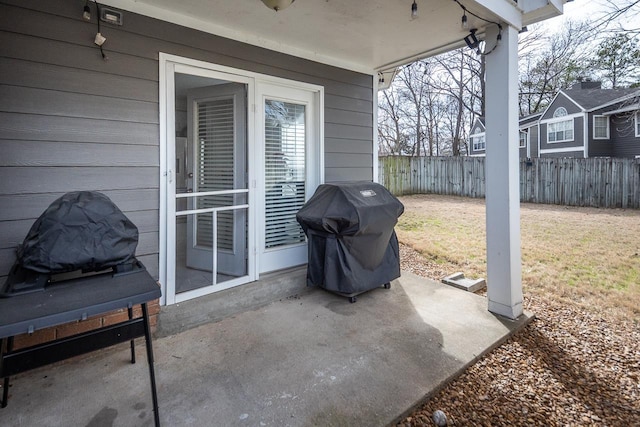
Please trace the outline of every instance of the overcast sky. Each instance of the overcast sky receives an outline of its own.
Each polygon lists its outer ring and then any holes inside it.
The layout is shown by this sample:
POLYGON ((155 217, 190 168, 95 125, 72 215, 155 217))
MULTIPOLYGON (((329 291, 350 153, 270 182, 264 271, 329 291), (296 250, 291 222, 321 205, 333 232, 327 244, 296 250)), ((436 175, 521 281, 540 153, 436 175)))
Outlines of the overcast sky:
MULTIPOLYGON (((602 0, 575 0, 575 1, 564 4, 564 15, 545 21, 545 25, 554 29, 562 27, 564 21, 568 19, 576 21, 586 21, 600 18, 611 9, 606 5, 606 1, 602 0)), ((640 27, 640 14, 623 23, 624 24, 632 24, 636 27, 640 27)), ((622 0, 620 3, 624 3, 622 0)))

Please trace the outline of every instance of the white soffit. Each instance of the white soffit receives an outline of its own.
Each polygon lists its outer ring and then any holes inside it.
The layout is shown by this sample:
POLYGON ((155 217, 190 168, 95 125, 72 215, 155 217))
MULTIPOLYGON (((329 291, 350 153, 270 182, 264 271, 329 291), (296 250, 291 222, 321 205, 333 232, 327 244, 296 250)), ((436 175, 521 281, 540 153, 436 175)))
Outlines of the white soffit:
MULTIPOLYGON (((453 0, 417 0, 419 17, 412 21, 410 17, 412 0, 297 0, 285 10, 278 12, 269 9, 259 0, 104 0, 108 5, 284 53, 360 72, 371 73, 464 45, 463 39, 469 32, 461 28, 462 9, 453 0)), ((471 11, 489 20, 505 22, 522 21, 521 12, 512 0, 459 0, 471 11), (502 19, 493 12, 510 15, 502 19)), ((481 34, 487 24, 468 14, 469 28, 478 27, 481 34)))

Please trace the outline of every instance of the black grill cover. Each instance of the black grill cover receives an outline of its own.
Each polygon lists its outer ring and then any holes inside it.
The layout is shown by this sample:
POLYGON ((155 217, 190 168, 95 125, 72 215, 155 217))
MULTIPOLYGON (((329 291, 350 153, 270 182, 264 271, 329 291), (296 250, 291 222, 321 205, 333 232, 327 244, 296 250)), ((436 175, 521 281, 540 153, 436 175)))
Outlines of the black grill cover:
POLYGON ((100 270, 133 261, 138 241, 138 229, 107 196, 98 192, 81 191, 68 193, 53 202, 35 222, 28 233, 23 243, 18 249, 18 262, 23 268, 42 273, 53 274, 81 270, 87 272, 100 270))
POLYGON ((365 291, 389 282, 400 276, 398 241, 393 228, 404 209, 402 203, 380 184, 369 182, 356 182, 339 184, 326 184, 319 186, 314 195, 297 213, 297 219, 308 237, 309 251, 307 279, 308 285, 317 285, 329 290, 347 294, 353 294, 365 291))

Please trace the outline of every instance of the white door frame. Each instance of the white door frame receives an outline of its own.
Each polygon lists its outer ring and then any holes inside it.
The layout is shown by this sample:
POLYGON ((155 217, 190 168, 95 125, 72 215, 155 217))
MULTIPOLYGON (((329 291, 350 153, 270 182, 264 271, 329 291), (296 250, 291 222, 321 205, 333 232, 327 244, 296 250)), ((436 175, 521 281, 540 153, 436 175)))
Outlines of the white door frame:
POLYGON ((324 183, 324 87, 243 70, 164 53, 160 52, 159 57, 159 103, 160 149, 159 264, 159 279, 162 289, 161 306, 176 303, 175 283, 168 284, 169 273, 175 278, 175 265, 169 266, 167 262, 168 249, 175 249, 175 228, 168 229, 168 215, 175 215, 175 190, 172 184, 175 177, 173 166, 167 160, 175 158, 175 100, 167 94, 175 94, 174 74, 176 70, 196 75, 247 84, 247 138, 249 154, 247 159, 249 191, 248 201, 250 205, 248 231, 249 246, 248 273, 250 280, 258 280, 259 251, 257 247, 258 234, 255 210, 259 201, 257 192, 264 173, 261 155, 256 154, 251 148, 259 146, 256 135, 256 129, 261 121, 256 114, 256 103, 262 101, 256 99, 256 86, 262 83, 300 89, 315 93, 316 102, 317 134, 316 148, 309 154, 317 171, 317 184, 324 183))

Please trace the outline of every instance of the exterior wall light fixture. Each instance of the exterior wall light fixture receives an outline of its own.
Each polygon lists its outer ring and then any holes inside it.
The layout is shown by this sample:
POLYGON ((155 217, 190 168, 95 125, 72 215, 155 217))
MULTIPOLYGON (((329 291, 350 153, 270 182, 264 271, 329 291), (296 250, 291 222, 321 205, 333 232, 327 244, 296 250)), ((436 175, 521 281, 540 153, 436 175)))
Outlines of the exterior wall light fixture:
POLYGON ((277 12, 286 8, 292 4, 295 0, 262 0, 262 1, 265 5, 271 9, 272 9, 277 12))

